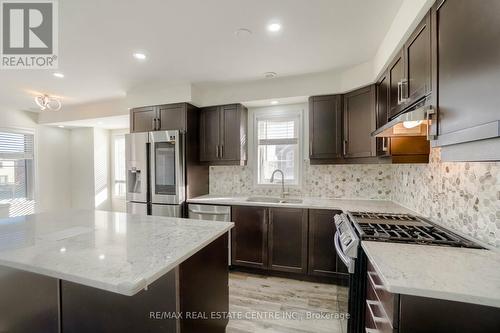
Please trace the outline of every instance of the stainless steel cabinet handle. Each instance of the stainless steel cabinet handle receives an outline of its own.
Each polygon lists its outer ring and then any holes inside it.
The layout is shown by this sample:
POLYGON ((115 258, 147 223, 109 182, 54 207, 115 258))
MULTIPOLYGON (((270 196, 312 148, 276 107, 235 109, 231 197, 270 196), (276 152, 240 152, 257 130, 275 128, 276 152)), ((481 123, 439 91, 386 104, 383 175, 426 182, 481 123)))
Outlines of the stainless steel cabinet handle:
POLYGON ((152 130, 156 130, 156 118, 153 118, 152 121, 152 130))
POLYGON ((158 118, 156 119, 157 123, 157 128, 155 129, 160 130, 161 128, 161 122, 160 118, 158 118))
POLYGON ((408 98, 407 93, 408 81, 407 79, 403 79, 401 82, 401 103, 405 103, 406 102, 408 98))
POLYGON ((379 290, 385 290, 384 286, 382 285, 376 284, 374 279, 373 276, 377 273, 372 272, 368 272, 368 277, 370 281, 370 282, 374 288, 374 289, 379 290))
POLYGON ((435 140, 437 136, 430 133, 431 125, 431 116, 435 114, 437 112, 433 109, 429 109, 426 113, 427 129, 427 140, 435 140))
POLYGON ((382 144, 382 151, 387 152, 388 150, 388 141, 389 139, 385 137, 381 138, 383 139, 382 144))
POLYGON ((219 145, 216 145, 216 158, 217 158, 221 157, 219 155, 219 145))
POLYGON ((375 315, 373 310, 372 307, 373 306, 380 307, 380 303, 375 301, 370 300, 366 300, 367 306, 368 309, 372 318, 375 323, 387 323, 392 325, 389 319, 384 317, 379 317, 375 315))
POLYGON ((224 145, 221 145, 221 154, 220 158, 223 158, 224 156, 224 145))
POLYGON ((398 82, 397 95, 397 104, 400 105, 401 103, 401 90, 402 82, 400 81, 398 82))
POLYGON ((347 140, 344 140, 343 143, 343 154, 344 156, 347 155, 347 140))

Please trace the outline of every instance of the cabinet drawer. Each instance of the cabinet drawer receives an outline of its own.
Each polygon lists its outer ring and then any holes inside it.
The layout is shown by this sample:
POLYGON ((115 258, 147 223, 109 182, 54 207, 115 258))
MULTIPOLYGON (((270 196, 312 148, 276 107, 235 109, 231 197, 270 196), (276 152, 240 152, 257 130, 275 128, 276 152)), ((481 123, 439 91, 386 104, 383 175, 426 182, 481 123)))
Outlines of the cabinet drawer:
MULTIPOLYGON (((381 317, 385 317, 388 321, 389 326, 393 328, 398 328, 398 297, 385 289, 381 280, 371 263, 369 261, 367 272, 367 301, 373 302, 371 308, 372 312, 382 311, 381 317)), ((367 312, 371 311, 370 310, 367 303, 367 312)), ((377 321, 376 324, 380 324, 377 321)))

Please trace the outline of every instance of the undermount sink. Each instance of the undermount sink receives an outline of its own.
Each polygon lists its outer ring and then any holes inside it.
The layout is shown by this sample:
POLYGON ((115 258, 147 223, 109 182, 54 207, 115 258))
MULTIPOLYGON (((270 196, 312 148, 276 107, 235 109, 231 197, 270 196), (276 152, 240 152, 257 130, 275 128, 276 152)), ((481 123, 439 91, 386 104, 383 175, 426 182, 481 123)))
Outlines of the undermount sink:
POLYGON ((303 200, 299 199, 292 199, 273 197, 251 197, 246 200, 246 201, 250 202, 265 203, 282 203, 299 204, 303 202, 303 200))

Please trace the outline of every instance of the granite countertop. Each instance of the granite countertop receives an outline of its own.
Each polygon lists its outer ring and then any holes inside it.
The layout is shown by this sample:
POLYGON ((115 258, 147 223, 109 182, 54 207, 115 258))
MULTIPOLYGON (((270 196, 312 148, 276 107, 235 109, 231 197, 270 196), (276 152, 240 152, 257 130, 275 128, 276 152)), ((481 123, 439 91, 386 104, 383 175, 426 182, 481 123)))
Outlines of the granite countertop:
POLYGON ((367 256, 372 263, 383 282, 385 288, 388 292, 478 304, 489 306, 500 307, 500 253, 488 250, 421 245, 381 242, 363 241, 362 246, 367 256))
MULTIPOLYGON (((385 213, 404 213, 415 214, 414 212, 391 201, 387 200, 373 200, 351 199, 334 199, 326 198, 304 197, 298 198, 304 201, 301 203, 274 203, 247 201, 248 196, 214 195, 205 195, 188 200, 189 203, 223 205, 240 205, 251 206, 274 207, 280 207, 318 209, 326 209, 348 211, 361 211, 385 213)), ((287 199, 294 199, 293 196, 287 199)), ((253 196, 256 197, 265 197, 263 196, 253 196)))
POLYGON ((71 210, 57 213, 44 213, 0 220, 0 265, 40 274, 129 296, 134 295, 232 228, 234 223, 193 220, 174 218, 134 215, 122 213, 87 210, 71 210))

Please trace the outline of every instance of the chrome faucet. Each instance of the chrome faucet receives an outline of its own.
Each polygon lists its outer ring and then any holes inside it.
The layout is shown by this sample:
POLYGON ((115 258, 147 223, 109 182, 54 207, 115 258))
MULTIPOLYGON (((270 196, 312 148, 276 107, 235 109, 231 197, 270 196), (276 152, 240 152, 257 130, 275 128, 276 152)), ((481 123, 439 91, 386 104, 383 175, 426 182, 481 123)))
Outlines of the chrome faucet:
POLYGON ((275 170, 274 170, 271 176, 270 181, 272 183, 274 182, 274 178, 276 173, 281 173, 282 188, 282 192, 280 197, 283 199, 285 198, 288 193, 286 191, 285 193, 284 180, 284 174, 282 170, 278 169, 277 169, 275 170))

